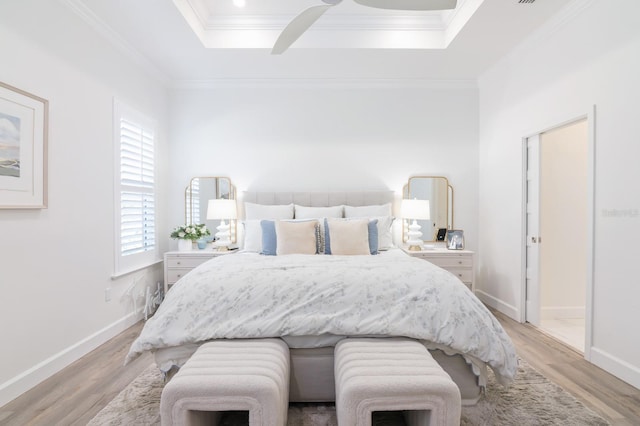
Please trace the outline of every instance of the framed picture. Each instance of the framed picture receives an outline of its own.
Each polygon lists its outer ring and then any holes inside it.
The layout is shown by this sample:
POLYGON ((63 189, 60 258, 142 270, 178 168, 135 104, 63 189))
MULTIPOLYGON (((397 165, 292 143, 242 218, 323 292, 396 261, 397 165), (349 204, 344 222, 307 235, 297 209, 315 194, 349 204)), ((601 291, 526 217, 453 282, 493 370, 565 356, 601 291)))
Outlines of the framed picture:
POLYGON ((448 249, 453 250, 463 250, 465 245, 464 242, 464 235, 462 230, 448 230, 446 234, 446 244, 448 249))
POLYGON ((47 208, 47 148, 48 126, 48 101, 16 88, 0 82, 0 209, 47 208))

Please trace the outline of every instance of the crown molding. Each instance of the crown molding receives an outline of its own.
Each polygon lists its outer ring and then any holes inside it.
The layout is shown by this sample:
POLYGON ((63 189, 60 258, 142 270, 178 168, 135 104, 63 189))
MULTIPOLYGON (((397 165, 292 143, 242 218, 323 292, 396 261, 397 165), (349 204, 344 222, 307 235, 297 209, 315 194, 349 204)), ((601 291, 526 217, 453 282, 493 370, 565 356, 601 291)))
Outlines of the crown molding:
POLYGON ((119 34, 103 21, 88 7, 80 0, 58 0, 64 5, 78 16, 93 29, 135 64, 141 68, 155 79, 161 84, 166 87, 170 85, 170 79, 142 54, 123 38, 119 34))
POLYGON ((477 80, 440 80, 391 78, 387 79, 359 79, 337 78, 271 78, 255 79, 233 78, 218 78, 218 79, 174 81, 170 88, 177 90, 205 90, 239 88, 331 88, 358 89, 421 89, 444 90, 465 90, 478 88, 477 80))
MULTIPOLYGON (((443 31, 447 28, 440 15, 423 16, 407 15, 392 15, 388 16, 374 15, 326 15, 312 26, 312 30, 318 31, 339 29, 345 30, 394 31, 443 31)), ((288 15, 238 15, 234 16, 212 16, 205 21, 201 21, 201 27, 208 31, 225 30, 259 31, 272 30, 280 31, 296 16, 288 15)))

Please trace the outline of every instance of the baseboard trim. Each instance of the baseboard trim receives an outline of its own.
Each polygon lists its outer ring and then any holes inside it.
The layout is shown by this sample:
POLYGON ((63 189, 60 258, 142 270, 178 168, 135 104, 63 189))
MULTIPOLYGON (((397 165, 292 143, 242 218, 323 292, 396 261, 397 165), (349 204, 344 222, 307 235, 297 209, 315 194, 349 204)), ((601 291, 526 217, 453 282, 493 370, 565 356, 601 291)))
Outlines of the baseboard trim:
POLYGON ((475 294, 482 302, 506 315, 515 321, 520 322, 520 311, 516 307, 505 302, 491 295, 480 290, 476 290, 475 294))
POLYGON ((107 341, 133 325, 142 319, 142 314, 133 312, 124 317, 39 363, 29 369, 0 385, 0 408, 34 387, 107 341))
POLYGON ((549 306, 545 307, 540 307, 540 318, 544 320, 545 319, 584 319, 585 317, 586 308, 583 306, 549 306))
POLYGON ((590 361, 595 365, 601 368, 622 380, 635 387, 640 389, 640 367, 633 365, 610 354, 596 347, 591 347, 591 357, 590 361))

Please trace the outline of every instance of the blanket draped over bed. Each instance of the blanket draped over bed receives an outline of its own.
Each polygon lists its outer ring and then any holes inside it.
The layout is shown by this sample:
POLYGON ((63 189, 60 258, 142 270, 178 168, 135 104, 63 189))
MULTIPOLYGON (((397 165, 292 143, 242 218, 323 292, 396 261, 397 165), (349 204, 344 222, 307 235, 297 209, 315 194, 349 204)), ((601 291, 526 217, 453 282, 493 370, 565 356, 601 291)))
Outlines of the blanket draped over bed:
POLYGON ((309 255, 264 256, 252 253, 242 253, 216 257, 194 269, 174 285, 155 314, 145 325, 140 335, 130 347, 127 362, 145 351, 222 338, 250 338, 308 336, 404 336, 429 342, 478 359, 489 364, 502 384, 513 380, 517 367, 517 359, 512 342, 497 320, 456 276, 426 261, 408 256, 400 250, 394 249, 375 256, 345 256, 309 255))

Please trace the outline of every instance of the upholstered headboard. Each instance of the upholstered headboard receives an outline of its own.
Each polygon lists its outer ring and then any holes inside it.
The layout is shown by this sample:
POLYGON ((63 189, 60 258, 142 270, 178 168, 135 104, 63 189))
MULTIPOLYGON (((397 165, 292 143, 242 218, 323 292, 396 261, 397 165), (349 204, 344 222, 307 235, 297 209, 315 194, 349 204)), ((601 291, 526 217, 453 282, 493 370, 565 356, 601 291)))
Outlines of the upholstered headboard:
MULTIPOLYGON (((381 191, 332 192, 253 192, 249 191, 243 192, 242 201, 259 204, 271 205, 288 204, 292 203, 312 207, 323 207, 341 205, 359 206, 370 205, 376 205, 394 202, 394 192, 389 190, 381 191)), ((244 208, 239 204, 241 210, 240 217, 244 217, 244 208)))

